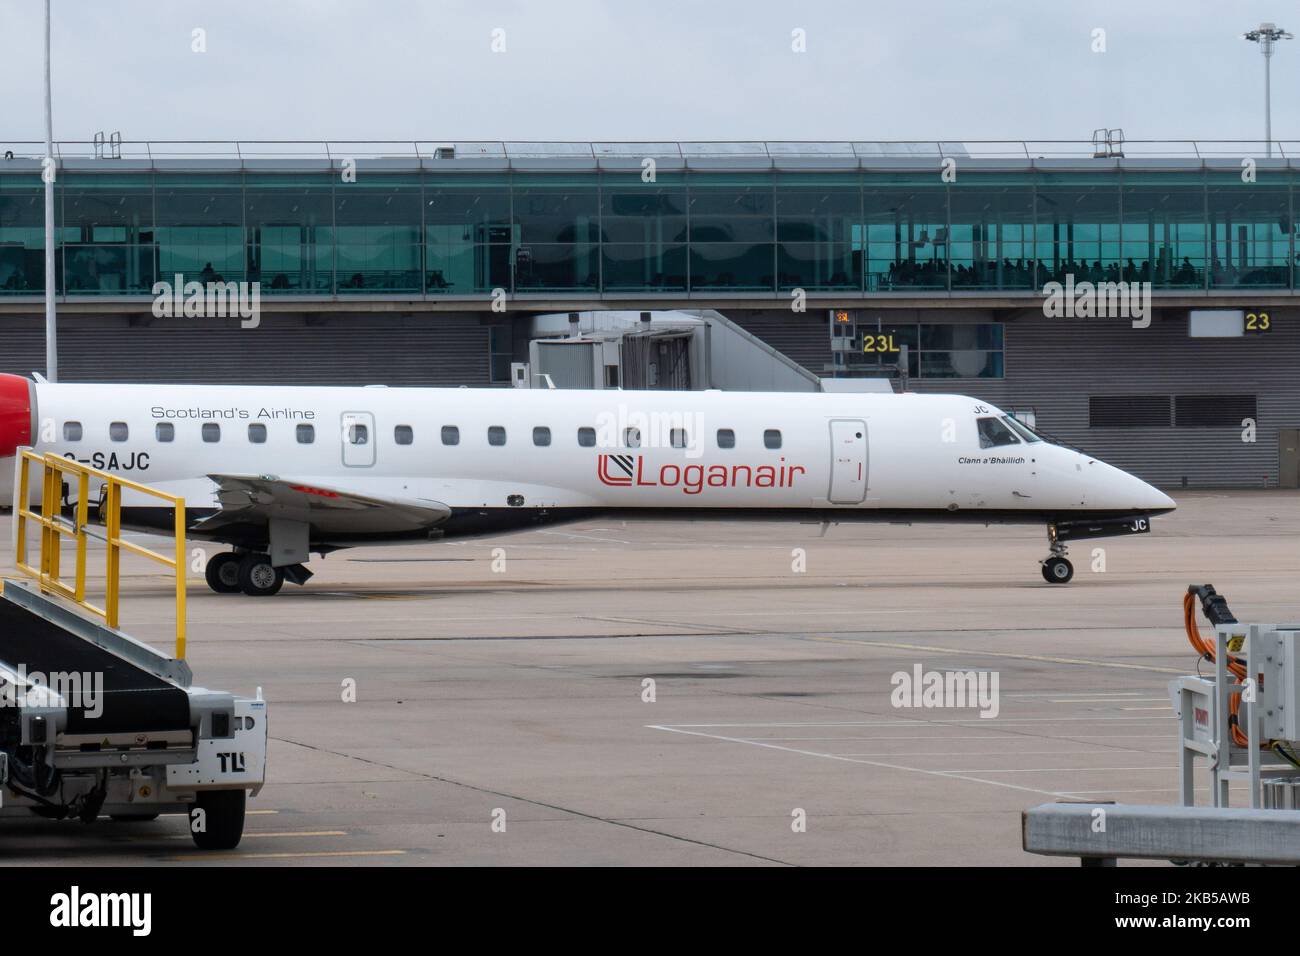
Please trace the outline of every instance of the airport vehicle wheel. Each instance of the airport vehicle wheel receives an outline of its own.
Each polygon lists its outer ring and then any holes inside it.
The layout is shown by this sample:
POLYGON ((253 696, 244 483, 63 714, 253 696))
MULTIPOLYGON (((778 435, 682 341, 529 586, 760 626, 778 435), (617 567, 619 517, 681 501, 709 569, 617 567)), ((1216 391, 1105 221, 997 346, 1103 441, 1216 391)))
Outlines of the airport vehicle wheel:
POLYGON ((238 585, 244 594, 252 596, 270 596, 278 593, 283 584, 284 578, 283 570, 271 565, 269 556, 264 554, 250 553, 241 559, 238 570, 238 585))
POLYGON ((114 814, 110 815, 110 819, 116 822, 150 822, 158 818, 159 813, 142 813, 138 814, 114 814))
POLYGON ((191 834, 195 844, 200 850, 223 850, 232 849, 238 845, 241 839, 245 816, 246 792, 242 789, 200 791, 189 813, 191 834), (197 830, 197 810, 202 810, 202 832, 197 830))
POLYGON ((205 571, 205 578, 210 589, 217 593, 236 593, 240 591, 239 572, 240 556, 232 552, 222 552, 212 557, 207 563, 205 571))
POLYGON ((1054 557, 1043 563, 1043 576, 1049 583, 1056 584, 1068 583, 1073 577, 1073 566, 1067 558, 1054 557))

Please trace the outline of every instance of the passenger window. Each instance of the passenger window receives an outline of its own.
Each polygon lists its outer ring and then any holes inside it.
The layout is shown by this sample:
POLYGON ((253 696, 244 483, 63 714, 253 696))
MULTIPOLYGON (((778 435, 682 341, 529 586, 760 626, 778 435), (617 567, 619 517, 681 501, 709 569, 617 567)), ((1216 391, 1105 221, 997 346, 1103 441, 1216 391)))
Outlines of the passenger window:
POLYGON ((459 444, 459 430, 457 426, 451 425, 444 425, 441 429, 441 440, 443 445, 453 446, 459 444))
POLYGON ((63 426, 63 439, 66 441, 81 441, 83 433, 83 429, 80 422, 72 421, 66 421, 63 426))
POLYGON ((634 427, 629 427, 624 430, 624 445, 629 448, 638 448, 641 444, 641 438, 639 429, 634 427))
POLYGON ((504 446, 506 443, 506 429, 502 426, 490 426, 488 430, 488 440, 490 445, 495 446, 504 446))
POLYGON ((155 436, 157 441, 163 443, 169 443, 174 441, 174 435, 175 429, 172 423, 163 422, 156 425, 155 436))
POLYGON ((220 441, 221 435, 221 426, 217 423, 213 423, 209 422, 202 425, 201 432, 202 441, 206 443, 216 443, 220 441))
POLYGON ((718 448, 729 449, 735 447, 735 432, 731 429, 719 429, 716 436, 718 448))
POLYGON ((119 421, 110 423, 109 432, 110 440, 114 442, 124 442, 128 440, 129 434, 129 430, 127 424, 119 421))
POLYGON ((251 443, 260 444, 265 443, 267 438, 267 429, 265 424, 257 423, 250 423, 248 426, 248 438, 251 443))
POLYGON ((550 446, 551 442, 551 433, 549 427, 541 426, 533 428, 533 444, 540 447, 550 446))
POLYGON ((978 418, 977 425, 981 448, 997 447, 1017 444, 1021 442, 1008 426, 996 418, 978 418))
POLYGON ((683 449, 687 447, 687 434, 685 429, 674 428, 670 430, 670 445, 674 448, 683 449))
POLYGON ((314 426, 310 424, 298 424, 296 427, 296 439, 299 444, 312 444, 314 441, 314 426))
POLYGON ((411 426, 407 425, 397 425, 394 430, 394 440, 397 445, 411 445, 413 442, 413 430, 411 426))
POLYGON ((352 423, 347 426, 347 439, 350 444, 357 445, 364 445, 368 444, 368 426, 360 423, 352 423))
POLYGON ((594 428, 588 427, 580 427, 577 433, 578 443, 580 447, 594 447, 596 444, 596 432, 594 428))
POLYGON ((782 436, 780 430, 774 429, 768 429, 764 431, 764 446, 769 449, 778 449, 782 447, 782 436))

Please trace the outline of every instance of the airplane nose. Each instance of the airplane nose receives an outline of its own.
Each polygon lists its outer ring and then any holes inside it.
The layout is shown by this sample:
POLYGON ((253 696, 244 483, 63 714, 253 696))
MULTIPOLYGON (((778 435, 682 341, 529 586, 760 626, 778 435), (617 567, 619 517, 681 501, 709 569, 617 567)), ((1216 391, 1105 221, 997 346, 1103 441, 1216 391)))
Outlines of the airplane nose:
POLYGON ((1167 495, 1147 482, 1129 473, 1111 466, 1105 466, 1109 469, 1111 490, 1107 496, 1111 499, 1114 507, 1126 511, 1140 511, 1150 514, 1164 513, 1176 509, 1176 503, 1167 495))
POLYGON ((17 448, 31 445, 33 432, 33 404, 32 389, 33 383, 19 376, 0 374, 0 458, 13 457, 17 448))
POLYGON ((1142 482, 1145 488, 1144 499, 1150 503, 1143 506, 1147 508, 1153 513, 1166 512, 1175 510, 1177 506, 1175 501, 1166 494, 1146 482, 1142 482))

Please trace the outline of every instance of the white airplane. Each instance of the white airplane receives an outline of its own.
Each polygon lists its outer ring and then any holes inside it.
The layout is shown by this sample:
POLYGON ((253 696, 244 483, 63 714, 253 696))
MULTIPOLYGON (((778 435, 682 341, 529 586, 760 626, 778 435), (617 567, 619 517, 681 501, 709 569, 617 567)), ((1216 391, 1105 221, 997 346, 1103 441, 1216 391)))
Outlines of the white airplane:
MULTIPOLYGON (((233 546, 209 560, 205 578, 216 592, 275 595, 285 580, 305 584, 309 556, 360 545, 490 534, 601 515, 787 519, 827 523, 855 520, 922 520, 1046 523, 1050 554, 1040 562, 1045 581, 1065 584, 1072 576, 1067 540, 1149 532, 1150 517, 1176 508, 1169 496, 1124 471, 1047 440, 988 402, 958 395, 661 391, 55 384, 0 374, 0 502, 14 495, 13 457, 20 446, 53 452, 186 498, 190 536, 233 546)), ((128 492, 123 500, 123 524, 136 530, 169 532, 172 513, 128 492)))

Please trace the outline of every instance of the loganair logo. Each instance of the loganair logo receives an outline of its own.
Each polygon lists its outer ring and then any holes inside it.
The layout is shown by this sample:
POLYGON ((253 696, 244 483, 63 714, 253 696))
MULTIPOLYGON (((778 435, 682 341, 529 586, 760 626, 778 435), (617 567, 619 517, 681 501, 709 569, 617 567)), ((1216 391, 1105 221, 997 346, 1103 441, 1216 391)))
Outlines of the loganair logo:
POLYGON ((603 484, 611 486, 630 486, 633 482, 634 469, 639 462, 639 456, 627 455, 599 454, 598 459, 598 476, 603 484))
POLYGON ((597 459, 597 476, 604 485, 615 487, 654 487, 679 488, 687 495, 699 495, 709 488, 791 488, 797 476, 808 473, 803 466, 787 464, 783 456, 776 465, 746 465, 663 464, 656 469, 654 465, 647 466, 643 456, 638 454, 598 454, 597 459))

